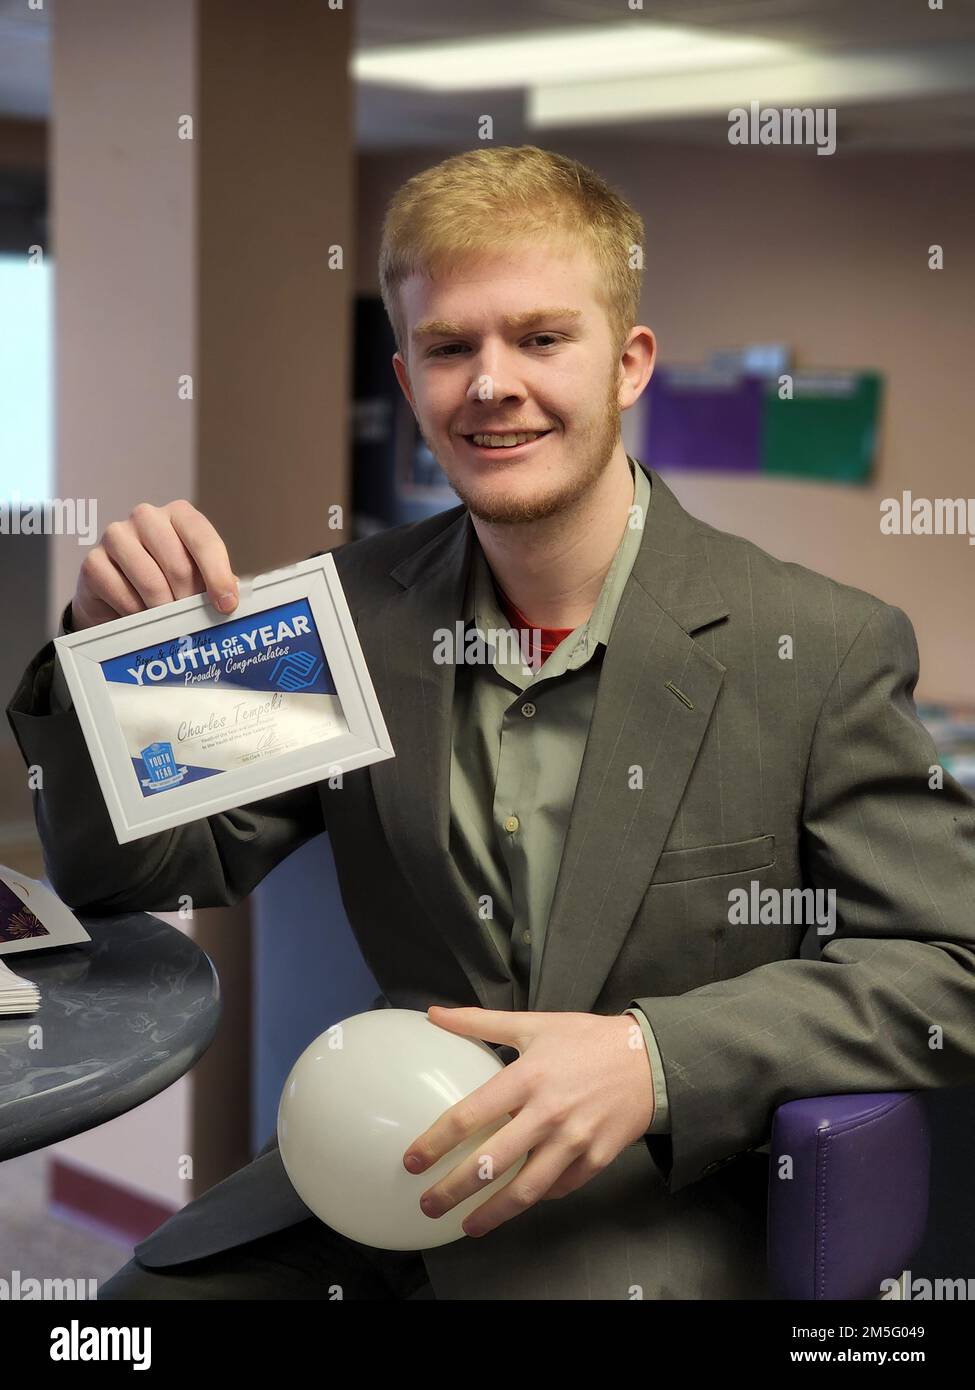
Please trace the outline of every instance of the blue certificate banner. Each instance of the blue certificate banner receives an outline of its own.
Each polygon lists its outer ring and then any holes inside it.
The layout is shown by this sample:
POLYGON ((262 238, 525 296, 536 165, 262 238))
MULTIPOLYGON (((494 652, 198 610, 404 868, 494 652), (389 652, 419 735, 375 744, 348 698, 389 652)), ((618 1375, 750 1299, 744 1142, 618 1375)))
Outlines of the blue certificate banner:
POLYGON ((99 662, 142 796, 152 796, 349 732, 309 602, 302 598, 180 636, 158 647, 137 649, 99 662))

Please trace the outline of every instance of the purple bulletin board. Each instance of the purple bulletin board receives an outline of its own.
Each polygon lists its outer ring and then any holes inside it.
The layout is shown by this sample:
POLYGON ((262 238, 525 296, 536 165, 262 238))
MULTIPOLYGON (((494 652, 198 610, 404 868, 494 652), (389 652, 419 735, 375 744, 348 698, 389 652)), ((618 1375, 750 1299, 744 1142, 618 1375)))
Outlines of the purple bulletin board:
POLYGON ((724 472, 757 473, 760 465, 763 385, 758 377, 709 368, 658 368, 651 379, 649 389, 645 461, 657 468, 706 468, 724 472))

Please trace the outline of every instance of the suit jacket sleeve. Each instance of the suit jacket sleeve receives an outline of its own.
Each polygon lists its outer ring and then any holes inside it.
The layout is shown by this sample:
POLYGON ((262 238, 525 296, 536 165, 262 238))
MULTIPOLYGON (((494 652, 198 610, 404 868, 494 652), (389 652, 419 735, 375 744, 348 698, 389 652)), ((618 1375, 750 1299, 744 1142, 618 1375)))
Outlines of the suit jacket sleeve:
MULTIPOLYGON (((282 859, 325 828, 321 798, 315 783, 120 845, 111 823, 73 704, 50 641, 29 664, 5 712, 28 768, 39 770, 41 785, 32 790, 35 818, 42 845, 46 874, 55 892, 70 908, 107 913, 128 910, 176 910, 187 894, 198 908, 237 903, 282 859)), ((65 608, 60 629, 70 631, 65 608)))
MULTIPOLYGON (((55 657, 50 692, 50 710, 52 714, 62 713, 72 708, 73 702, 59 661, 55 657)), ((70 602, 62 612, 59 627, 58 636, 75 631, 69 617, 70 602)))
POLYGON ((670 1136, 646 1136, 644 1140, 673 1193, 767 1139, 775 1107, 799 1097, 892 1090, 922 1090, 973 1083, 975 1073, 975 802, 946 772, 937 789, 937 751, 914 709, 912 696, 919 669, 914 628, 902 611, 880 603, 865 621, 838 667, 815 722, 803 789, 801 840, 804 885, 836 890, 836 931, 828 937, 809 927, 798 958, 783 959, 679 995, 636 999, 651 1021, 668 1079, 670 1136))

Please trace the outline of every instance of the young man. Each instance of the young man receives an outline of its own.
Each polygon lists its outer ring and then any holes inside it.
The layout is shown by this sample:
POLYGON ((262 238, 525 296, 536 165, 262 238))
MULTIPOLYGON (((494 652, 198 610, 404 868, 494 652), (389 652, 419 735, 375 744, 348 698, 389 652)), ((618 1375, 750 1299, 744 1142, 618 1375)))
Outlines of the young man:
MULTIPOLYGON (((407 1297, 427 1284, 442 1298, 764 1298, 767 1143, 774 1108, 798 1096, 950 1086, 975 1079, 975 946, 970 887, 975 866, 975 806, 948 775, 939 791, 928 782, 937 755, 912 706, 918 654, 908 618, 875 598, 773 557, 688 516, 659 477, 625 454, 618 424, 652 375, 655 339, 637 320, 643 228, 638 216, 588 168, 528 146, 464 152, 410 180, 393 198, 384 230, 379 276, 399 348, 392 363, 424 436, 463 504, 432 519, 339 548, 335 557, 397 757, 345 776, 343 788, 308 787, 123 846, 116 844, 66 691, 57 687, 50 644, 32 662, 8 711, 25 758, 47 772, 35 807, 54 887, 78 909, 171 909, 185 892, 200 906, 236 902, 291 850, 328 827, 349 920, 390 1005, 426 1010, 439 1026, 496 1044, 508 1066, 408 1146, 421 1171, 490 1119, 510 1115, 487 1146, 497 1174, 529 1159, 466 1223, 473 1237, 417 1255, 365 1250, 312 1219, 289 1185, 275 1145, 164 1224, 102 1293, 108 1297, 328 1296, 407 1297), (445 661, 443 637, 461 622, 482 632, 514 625, 542 629, 542 665, 463 643, 445 661), (835 892, 835 913, 742 915, 741 902, 802 903, 835 892), (72 811, 81 798, 93 812, 79 827, 72 811)), ((67 618, 80 627, 202 590, 234 607, 234 579, 224 543, 194 507, 137 507, 86 559, 67 618)), ((479 1189, 473 1161, 426 1188, 431 1219, 479 1189)))

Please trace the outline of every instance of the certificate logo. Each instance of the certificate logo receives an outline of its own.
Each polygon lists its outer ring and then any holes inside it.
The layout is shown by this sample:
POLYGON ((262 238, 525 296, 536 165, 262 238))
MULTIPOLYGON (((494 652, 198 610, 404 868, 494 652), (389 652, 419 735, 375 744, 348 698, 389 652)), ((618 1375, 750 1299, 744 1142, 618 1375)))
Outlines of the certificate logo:
POLYGON ((141 750, 140 755, 149 777, 140 779, 142 786, 150 790, 163 790, 180 784, 187 772, 187 766, 178 766, 174 757, 171 743, 159 741, 152 743, 141 750))
POLYGON ((270 683, 280 689, 293 692, 305 689, 314 683, 323 667, 323 662, 316 659, 312 652, 305 650, 297 650, 283 657, 275 664, 270 676, 270 683))

